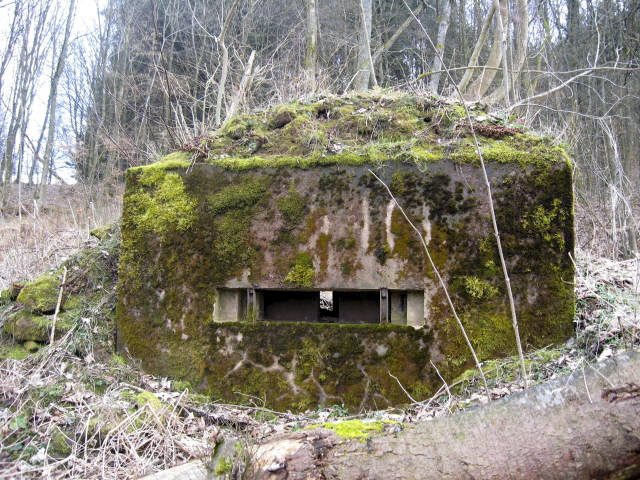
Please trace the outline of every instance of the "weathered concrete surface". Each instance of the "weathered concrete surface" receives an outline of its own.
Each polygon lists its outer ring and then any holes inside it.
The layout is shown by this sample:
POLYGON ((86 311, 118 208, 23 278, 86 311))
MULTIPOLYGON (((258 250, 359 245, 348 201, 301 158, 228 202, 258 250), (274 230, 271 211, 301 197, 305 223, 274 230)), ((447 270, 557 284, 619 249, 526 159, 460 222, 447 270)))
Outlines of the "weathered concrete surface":
MULTIPOLYGON (((415 395, 426 396, 437 381, 426 366, 432 359, 449 380, 469 365, 471 357, 415 235, 370 169, 386 182, 423 235, 481 359, 513 353, 515 346, 508 306, 481 173, 459 107, 406 96, 328 98, 315 103, 284 106, 265 113, 233 120, 216 136, 203 140, 197 151, 209 151, 208 158, 191 158, 188 153, 175 153, 157 164, 128 170, 123 216, 118 315, 119 346, 141 360, 153 372, 189 379, 198 389, 238 402, 236 391, 267 399, 271 406, 302 408, 321 401, 343 401, 351 408, 367 406, 363 396, 336 393, 361 381, 378 388, 397 359, 393 350, 371 376, 358 343, 343 360, 352 373, 332 371, 326 358, 312 355, 302 363, 300 351, 289 351, 286 343, 272 341, 249 362, 223 346, 237 341, 225 336, 218 322, 268 319, 297 321, 331 320, 313 305, 320 289, 334 291, 338 310, 332 313, 336 323, 372 323, 379 319, 424 330, 422 339, 412 348, 425 364, 408 365, 404 386, 415 395), (250 383, 235 370, 217 367, 242 361, 257 373, 250 383), (283 126, 270 120, 285 109, 292 121, 283 126), (290 301, 278 296, 292 291, 290 301)), ((562 149, 545 140, 486 123, 484 112, 474 112, 494 193, 495 206, 516 301, 523 344, 530 347, 562 341, 571 334, 574 309, 573 268, 569 255, 573 248, 572 168, 562 149)), ((235 332, 247 344, 262 345, 263 337, 248 337, 249 323, 235 332)), ((375 391, 391 403, 402 401, 402 391, 396 386, 396 393, 375 391)), ((326 342, 311 326, 295 332, 326 342)), ((305 350, 324 352, 324 347, 308 339, 305 350)), ((291 332, 279 322, 269 327, 285 336, 291 332)), ((378 332, 379 325, 360 325, 361 331, 378 332)))

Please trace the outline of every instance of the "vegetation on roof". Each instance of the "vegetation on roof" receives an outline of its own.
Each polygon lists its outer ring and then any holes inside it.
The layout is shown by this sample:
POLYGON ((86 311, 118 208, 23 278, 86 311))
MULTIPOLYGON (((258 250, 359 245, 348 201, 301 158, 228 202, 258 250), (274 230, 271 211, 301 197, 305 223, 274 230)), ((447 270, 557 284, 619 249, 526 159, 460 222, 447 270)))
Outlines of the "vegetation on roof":
MULTIPOLYGON (((189 160, 173 158, 167 167, 176 163, 209 163, 233 170, 292 167, 306 168, 334 164, 360 165, 365 163, 412 162, 422 166, 444 158, 450 158, 460 162, 474 162, 478 161, 469 123, 463 105, 435 97, 424 97, 395 92, 372 91, 341 96, 326 95, 311 100, 294 102, 251 114, 244 114, 233 117, 217 131, 197 138, 183 145, 180 150, 189 153, 189 160)), ((488 114, 480 103, 468 106, 473 127, 488 161, 528 163, 567 161, 562 148, 548 139, 525 133, 521 128, 510 127, 497 117, 488 114)))

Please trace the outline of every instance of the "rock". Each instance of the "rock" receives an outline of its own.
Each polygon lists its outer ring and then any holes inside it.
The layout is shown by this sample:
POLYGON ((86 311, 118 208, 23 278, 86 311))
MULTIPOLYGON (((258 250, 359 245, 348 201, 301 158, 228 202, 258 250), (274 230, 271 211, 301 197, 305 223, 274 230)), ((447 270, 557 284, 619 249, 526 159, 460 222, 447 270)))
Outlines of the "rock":
POLYGON ((8 304, 10 302, 15 301, 23 287, 23 285, 18 283, 13 282, 7 289, 0 291, 0 305, 8 304))
POLYGON ((97 239, 102 242, 108 241, 114 234, 117 230, 117 226, 113 224, 107 225, 96 228, 90 231, 89 234, 97 239))
MULTIPOLYGON (((5 331, 17 341, 26 342, 30 341, 41 343, 48 343, 50 335, 52 321, 52 317, 36 315, 32 314, 25 310, 21 310, 8 318, 4 326, 5 331)), ((72 326, 72 322, 63 315, 59 315, 56 324, 56 337, 65 334, 72 326)))
POLYGON ((26 284, 22 289, 17 297, 17 301, 23 304, 26 310, 32 313, 39 314, 44 314, 53 313, 56 307, 60 286, 60 281, 53 275, 49 274, 45 274, 33 281, 26 284))
POLYGON ((38 351, 40 349, 41 345, 33 341, 29 340, 24 343, 23 346, 29 353, 34 353, 38 351))

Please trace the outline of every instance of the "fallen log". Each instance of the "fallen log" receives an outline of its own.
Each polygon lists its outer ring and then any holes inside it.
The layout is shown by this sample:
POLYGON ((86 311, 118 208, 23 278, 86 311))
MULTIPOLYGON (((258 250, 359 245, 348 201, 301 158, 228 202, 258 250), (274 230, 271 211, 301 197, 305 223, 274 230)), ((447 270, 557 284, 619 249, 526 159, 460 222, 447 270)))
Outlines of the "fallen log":
POLYGON ((254 450, 251 463, 253 478, 261 480, 318 479, 362 480, 367 479, 529 479, 534 478, 557 479, 623 479, 640 478, 640 352, 626 352, 594 366, 588 366, 569 375, 534 387, 495 403, 448 417, 403 426, 384 433, 374 434, 364 442, 356 439, 341 439, 331 430, 315 429, 286 434, 260 445, 254 450))

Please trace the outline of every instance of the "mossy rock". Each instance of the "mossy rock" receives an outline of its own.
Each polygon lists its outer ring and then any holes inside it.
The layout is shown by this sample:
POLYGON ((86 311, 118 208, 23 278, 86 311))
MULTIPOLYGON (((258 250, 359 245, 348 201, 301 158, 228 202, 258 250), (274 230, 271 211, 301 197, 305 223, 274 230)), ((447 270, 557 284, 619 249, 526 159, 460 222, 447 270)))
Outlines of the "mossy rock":
POLYGON ((109 225, 105 225, 94 229, 89 232, 90 236, 94 237, 102 242, 106 242, 110 240, 113 236, 117 234, 118 230, 118 226, 113 224, 109 225))
POLYGON ((46 314, 53 313, 56 308, 61 282, 54 274, 46 274, 39 277, 35 280, 26 284, 22 289, 17 297, 17 301, 24 305, 25 309, 34 314, 46 314))
POLYGON ((7 289, 0 291, 0 306, 7 304, 16 300, 20 292, 23 287, 23 285, 16 283, 12 283, 7 289))
POLYGON ((145 391, 141 392, 134 397, 134 401, 139 409, 144 407, 146 404, 152 410, 156 413, 159 413, 163 410, 164 406, 161 400, 154 394, 151 392, 145 391))
MULTIPOLYGON (((109 434, 114 431, 120 426, 121 426, 124 419, 123 416, 113 412, 104 413, 99 411, 90 417, 87 423, 87 431, 88 435, 96 440, 98 444, 102 444, 109 434)), ((133 429, 130 425, 129 429, 133 429)))
POLYGON ((17 360, 21 360, 27 358, 31 353, 25 348, 24 344, 18 343, 16 344, 10 344, 0 345, 0 360, 9 359, 17 360))
POLYGON ((72 438, 58 427, 56 427, 49 444, 48 454, 56 459, 62 459, 68 457, 72 452, 72 448, 75 442, 72 438))
MULTIPOLYGON (((8 318, 4 325, 5 331, 15 339, 13 340, 24 342, 31 341, 44 344, 49 342, 53 316, 44 316, 32 314, 25 310, 22 310, 15 313, 8 318)), ((70 330, 73 324, 68 315, 62 314, 57 317, 55 332, 55 337, 58 338, 70 330)))
POLYGON ((9 289, 5 289, 5 290, 0 291, 0 306, 5 305, 12 301, 11 295, 9 289))
POLYGON ((24 342, 23 346, 26 351, 30 353, 30 354, 35 353, 42 347, 39 343, 29 340, 29 341, 24 342))

